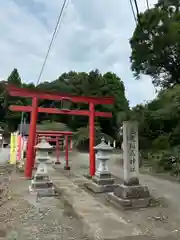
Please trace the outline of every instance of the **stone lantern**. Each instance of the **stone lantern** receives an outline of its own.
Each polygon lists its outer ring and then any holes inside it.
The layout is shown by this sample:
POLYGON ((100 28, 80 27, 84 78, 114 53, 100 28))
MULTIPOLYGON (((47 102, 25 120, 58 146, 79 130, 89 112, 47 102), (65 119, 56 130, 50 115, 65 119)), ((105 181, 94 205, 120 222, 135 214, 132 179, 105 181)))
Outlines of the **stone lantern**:
POLYGON ((111 176, 111 174, 108 169, 107 162, 108 161, 110 160, 110 156, 113 150, 113 148, 109 146, 109 145, 105 143, 105 139, 103 137, 101 140, 101 143, 95 147, 94 148, 97 152, 96 157, 96 161, 99 161, 99 164, 94 177, 92 177, 92 183, 88 184, 88 188, 97 193, 104 192, 113 192, 114 188, 118 185, 114 184, 114 180, 111 176))
POLYGON ((0 149, 4 148, 3 147, 3 134, 4 130, 0 127, 0 149))
POLYGON ((30 193, 31 192, 35 192, 39 194, 41 194, 45 196, 47 195, 48 196, 54 195, 54 188, 53 184, 50 180, 48 174, 47 166, 47 162, 49 159, 49 152, 52 151, 53 147, 46 141, 46 138, 42 138, 40 142, 35 147, 37 151, 37 160, 39 164, 38 165, 37 170, 29 188, 30 193))

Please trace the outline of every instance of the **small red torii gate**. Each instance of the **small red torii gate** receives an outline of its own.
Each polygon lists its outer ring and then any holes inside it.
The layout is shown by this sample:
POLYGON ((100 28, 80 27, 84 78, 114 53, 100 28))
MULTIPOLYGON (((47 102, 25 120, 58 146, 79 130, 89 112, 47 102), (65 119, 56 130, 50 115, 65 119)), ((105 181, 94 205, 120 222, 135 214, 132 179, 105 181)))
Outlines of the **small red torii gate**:
POLYGON ((70 137, 70 150, 72 150, 72 138, 73 132, 69 131, 57 131, 51 130, 53 131, 47 130, 39 130, 37 131, 36 132, 36 141, 38 141, 38 138, 44 136, 48 138, 45 138, 49 141, 57 142, 56 143, 56 155, 57 159, 55 163, 56 164, 60 164, 59 157, 60 157, 59 140, 60 137, 63 136, 65 137, 65 160, 66 164, 63 169, 70 170, 69 161, 69 147, 68 137, 70 137), (51 137, 55 137, 56 138, 51 138, 51 137))
POLYGON ((59 131, 51 130, 53 131, 49 130, 37 130, 36 133, 36 138, 43 136, 50 137, 58 137, 65 136, 66 139, 66 135, 68 137, 70 137, 70 141, 72 142, 72 138, 73 132, 69 131, 59 131))
POLYGON ((94 148, 95 138, 95 129, 94 122, 96 116, 101 117, 112 117, 112 113, 108 112, 95 112, 95 105, 110 104, 114 103, 114 97, 92 97, 80 96, 68 95, 60 93, 49 92, 45 92, 35 89, 18 88, 11 85, 7 85, 7 90, 11 96, 21 97, 32 98, 32 106, 20 106, 14 105, 10 106, 10 110, 15 111, 27 112, 31 112, 31 116, 29 133, 28 144, 26 165, 25 172, 25 177, 29 179, 32 177, 32 168, 34 160, 34 147, 36 139, 36 125, 38 114, 38 112, 41 112, 53 114, 81 115, 85 116, 89 116, 89 147, 90 169, 90 174, 92 177, 95 173, 95 152, 94 148), (89 106, 89 110, 75 110, 63 109, 59 110, 54 108, 44 108, 38 107, 38 99, 43 99, 55 101, 64 101, 62 100, 78 103, 87 103, 89 106))

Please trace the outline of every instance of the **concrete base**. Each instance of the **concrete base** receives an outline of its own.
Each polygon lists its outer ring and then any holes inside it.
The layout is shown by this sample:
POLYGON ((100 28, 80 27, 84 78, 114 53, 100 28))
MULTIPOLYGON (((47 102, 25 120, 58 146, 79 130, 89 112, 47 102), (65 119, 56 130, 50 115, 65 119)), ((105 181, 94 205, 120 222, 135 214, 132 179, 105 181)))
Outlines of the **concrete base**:
POLYGON ((105 178, 100 177, 100 178, 96 176, 93 176, 92 179, 93 182, 99 185, 113 185, 115 181, 115 179, 113 178, 111 178, 111 174, 109 177, 105 178))
POLYGON ((86 183, 85 186, 86 188, 94 192, 95 193, 102 193, 109 192, 113 192, 114 190, 117 186, 116 184, 104 185, 99 185, 94 182, 88 182, 90 183, 86 183))
POLYGON ((141 183, 139 183, 139 179, 136 177, 132 178, 127 182, 124 182, 124 185, 129 186, 137 186, 141 183))
POLYGON ((100 177, 94 176, 92 177, 92 181, 84 185, 86 186, 86 187, 95 193, 111 192, 115 191, 114 190, 117 186, 117 184, 114 184, 115 180, 116 179, 111 178, 111 177, 110 173, 109 175, 103 178, 102 176, 100 177))
POLYGON ((36 193, 40 195, 47 196, 51 196, 55 195, 55 191, 53 183, 49 180, 49 176, 45 173, 46 174, 36 174, 33 179, 32 178, 31 185, 29 187, 29 192, 32 193, 36 193))
POLYGON ((32 179, 31 184, 29 187, 29 192, 31 193, 35 193, 39 195, 46 196, 54 196, 55 194, 55 189, 53 183, 50 181, 37 181, 33 180, 32 179))
POLYGON ((64 166, 64 170, 70 170, 71 169, 70 166, 64 166))
POLYGON ((32 188, 32 186, 29 186, 29 192, 32 194, 34 194, 45 197, 55 196, 57 195, 55 191, 54 187, 50 188, 32 188))
POLYGON ((122 184, 121 185, 117 185, 119 186, 115 189, 114 194, 116 196, 120 198, 127 199, 134 199, 145 198, 150 197, 150 194, 147 186, 137 185, 129 186, 122 184))
POLYGON ((126 209, 145 208, 149 206, 151 201, 151 198, 147 186, 143 186, 139 185, 135 186, 129 186, 122 184, 115 188, 113 193, 109 193, 107 199, 107 200, 114 204, 117 208, 118 207, 125 209, 126 209))

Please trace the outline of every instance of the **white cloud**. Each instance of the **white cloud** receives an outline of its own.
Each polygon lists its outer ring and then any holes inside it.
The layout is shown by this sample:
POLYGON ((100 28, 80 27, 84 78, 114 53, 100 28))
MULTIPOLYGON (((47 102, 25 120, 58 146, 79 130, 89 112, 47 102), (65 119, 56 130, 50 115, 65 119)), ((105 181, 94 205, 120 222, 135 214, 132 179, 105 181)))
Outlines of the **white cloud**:
MULTIPOLYGON (((60 29, 57 38, 47 62, 41 81, 48 80, 53 80, 63 72, 71 70, 84 71, 88 71, 95 68, 99 68, 101 72, 113 71, 121 77, 125 84, 128 98, 132 106, 133 105, 153 98, 154 94, 154 89, 149 78, 138 82, 134 79, 130 70, 130 65, 129 61, 130 51, 129 40, 132 34, 135 24, 133 18, 129 1, 125 0, 71 0, 66 12, 60 29)), ((7 77, 14 67, 17 67, 23 79, 28 82, 37 81, 38 76, 58 16, 63 0, 55 0, 51 1, 47 0, 0 0, 0 7, 0 76, 7 77)), ((146 8, 146 0, 139 0, 139 5, 141 12, 146 8)), ((149 0, 150 4, 154 4, 158 0, 149 0)))

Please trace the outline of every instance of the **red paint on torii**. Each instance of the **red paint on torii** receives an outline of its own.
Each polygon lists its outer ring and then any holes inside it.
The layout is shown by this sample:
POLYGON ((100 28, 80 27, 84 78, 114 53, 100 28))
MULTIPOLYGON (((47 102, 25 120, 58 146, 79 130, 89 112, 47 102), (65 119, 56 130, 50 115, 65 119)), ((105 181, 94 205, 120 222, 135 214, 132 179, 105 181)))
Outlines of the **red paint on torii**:
MULTIPOLYGON (((36 132, 36 138, 44 136, 47 137, 54 137, 59 138, 57 137, 66 136, 64 137, 69 136, 71 139, 72 142, 72 138, 73 132, 69 131, 57 131, 51 130, 53 131, 47 130, 39 130, 37 131, 36 132)), ((56 141, 56 139, 54 138, 52 138, 52 141, 56 141)))
MULTIPOLYGON (((46 137, 44 138, 49 142, 56 142, 56 138, 46 137)), ((38 140, 42 139, 40 138, 42 137, 38 138, 38 140)))
POLYGON ((71 150, 72 152, 72 134, 73 134, 72 132, 64 131, 38 131, 37 134, 36 141, 38 141, 38 138, 43 136, 46 137, 47 141, 52 142, 56 142, 56 155, 57 159, 55 163, 56 164, 60 164, 60 159, 59 161, 60 156, 59 139, 59 137, 64 136, 65 138, 65 163, 66 163, 64 167, 65 170, 70 170, 69 161, 69 146, 68 137, 71 137, 70 151, 71 150), (51 138, 54 137, 56 138, 51 138))
POLYGON ((114 102, 114 98, 112 97, 93 97, 79 96, 69 95, 61 93, 51 92, 47 92, 36 89, 17 88, 17 87, 11 85, 7 85, 7 89, 11 96, 15 96, 31 98, 38 97, 38 99, 42 99, 58 101, 63 100, 68 100, 72 102, 79 103, 87 103, 87 104, 91 103, 95 105, 100 104, 113 104, 114 102))
MULTIPOLYGON (((96 115, 95 109, 95 105, 100 104, 114 104, 114 97, 93 97, 79 96, 60 94, 62 93, 43 92, 36 89, 31 90, 23 88, 17 88, 11 85, 7 85, 7 89, 10 95, 13 96, 32 98, 32 106, 30 110, 29 107, 21 106, 11 106, 11 110, 19 111, 31 111, 31 117, 29 133, 29 141, 27 153, 27 159, 26 163, 25 176, 30 179, 32 175, 32 165, 34 157, 34 149, 36 134, 36 124, 39 110, 38 105, 38 99, 42 99, 58 101, 67 100, 72 102, 81 103, 85 103, 89 104, 89 112, 85 114, 81 112, 84 110, 60 110, 52 108, 48 110, 48 108, 42 109, 46 112, 49 113, 78 115, 85 115, 89 116, 89 147, 90 155, 89 153, 90 159, 90 174, 92 177, 95 173, 95 153, 94 149, 95 135, 95 129, 94 122, 96 115), (73 111, 77 111, 78 114, 74 114, 73 111), (24 109, 20 108, 17 107, 24 107, 24 109), (60 112, 58 113, 58 111, 62 111, 60 112)), ((112 113, 107 113, 110 115, 101 117, 112 117, 112 113)))
POLYGON ((65 156, 66 164, 65 169, 70 169, 69 164, 69 158, 68 160, 69 156, 68 137, 69 135, 71 138, 70 150, 72 151, 72 137, 73 132, 67 131, 57 131, 51 130, 53 131, 47 130, 38 130, 37 132, 36 130, 37 140, 39 136, 40 137, 43 137, 41 136, 50 137, 57 137, 55 138, 48 138, 47 140, 56 142, 56 153, 57 159, 56 164, 59 164, 60 162, 59 160, 60 154, 59 150, 58 137, 63 136, 65 136, 65 156))
MULTIPOLYGON (((38 107, 38 112, 41 113, 57 114, 68 115, 73 115, 86 116, 90 116, 90 111, 86 110, 69 110, 67 109, 61 110, 54 108, 48 108, 38 107)), ((32 111, 32 106, 26 106, 13 105, 9 106, 9 108, 11 111, 30 112, 32 111)), ((110 118, 112 117, 112 113, 108 112, 100 112, 96 111, 95 113, 95 117, 105 117, 110 118)))
POLYGON ((50 136, 56 136, 67 135, 71 135, 74 133, 70 131, 57 131, 43 130, 37 130, 36 133, 37 135, 50 136))

